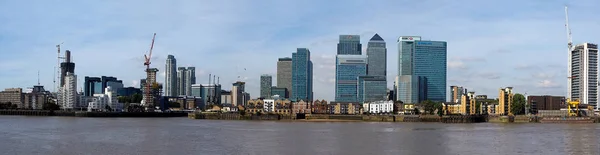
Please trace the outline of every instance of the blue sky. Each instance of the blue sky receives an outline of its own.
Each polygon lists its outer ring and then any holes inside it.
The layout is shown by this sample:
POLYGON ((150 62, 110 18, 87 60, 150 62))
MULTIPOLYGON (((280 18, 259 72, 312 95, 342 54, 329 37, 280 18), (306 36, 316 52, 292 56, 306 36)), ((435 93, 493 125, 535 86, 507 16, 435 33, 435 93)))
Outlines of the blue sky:
MULTIPOLYGON (((378 32, 387 42, 388 54, 388 84, 390 88, 397 73, 397 37, 405 35, 418 35, 426 39, 448 41, 448 85, 461 85, 476 93, 497 97, 499 87, 513 86, 516 92, 533 94, 566 95, 567 69, 566 34, 564 26, 564 5, 569 5, 570 21, 574 43, 591 42, 600 43, 599 1, 589 0, 568 1, 516 0, 490 1, 466 0, 449 1, 379 0, 368 1, 358 0, 308 0, 302 1, 280 0, 190 0, 168 1, 151 0, 109 1, 92 0, 86 1, 64 0, 16 0, 0 2, 0 88, 17 87, 30 87, 37 83, 37 73, 39 69, 41 84, 52 90, 53 72, 56 61, 56 44, 63 42, 63 50, 71 49, 80 87, 84 76, 115 76, 124 81, 126 86, 137 85, 140 78, 144 78, 143 54, 149 49, 152 33, 157 33, 152 66, 164 71, 165 59, 168 54, 176 55, 178 66, 196 66, 198 83, 208 83, 208 74, 217 74, 227 90, 240 75, 247 83, 247 89, 253 97, 259 94, 259 78, 262 73, 275 75, 277 58, 288 57, 299 47, 310 48, 314 67, 314 84, 315 98, 330 100, 334 99, 334 58, 339 34, 360 34, 365 52, 368 39, 378 32)), ((164 83, 164 72, 158 79, 164 83)))

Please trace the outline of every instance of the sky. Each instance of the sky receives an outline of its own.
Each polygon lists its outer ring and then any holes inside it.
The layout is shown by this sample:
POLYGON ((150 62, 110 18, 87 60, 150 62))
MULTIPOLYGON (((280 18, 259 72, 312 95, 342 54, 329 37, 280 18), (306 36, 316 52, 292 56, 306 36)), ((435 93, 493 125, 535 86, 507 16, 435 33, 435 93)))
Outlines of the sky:
POLYGON ((368 40, 377 32, 387 43, 388 88, 392 88, 394 78, 397 74, 397 40, 399 36, 415 35, 427 40, 448 41, 448 85, 462 86, 479 95, 498 96, 498 88, 513 86, 515 92, 530 95, 566 95, 568 53, 564 6, 569 5, 570 24, 575 45, 585 42, 600 43, 600 12, 597 8, 600 1, 590 0, 566 1, 532 0, 528 1, 514 0, 491 1, 465 0, 447 1, 415 0, 305 0, 301 1, 285 0, 184 0, 172 1, 150 0, 91 0, 87 1, 65 0, 16 0, 0 2, 0 88, 31 87, 38 82, 38 70, 40 84, 52 91, 57 57, 56 45, 62 42, 62 50, 70 50, 76 66, 75 73, 78 77, 78 87, 82 87, 83 77, 88 76, 114 76, 122 80, 125 86, 139 86, 139 79, 145 78, 143 56, 149 49, 153 32, 157 33, 151 66, 161 70, 157 81, 164 82, 165 58, 170 54, 176 57, 178 66, 196 66, 197 83, 208 83, 208 74, 218 75, 224 89, 231 90, 231 84, 239 78, 247 83, 246 88, 253 98, 259 95, 260 74, 271 74, 276 85, 276 65, 278 58, 289 57, 299 48, 309 48, 314 66, 314 99, 334 100, 335 54, 339 34, 360 34, 364 55, 368 40))

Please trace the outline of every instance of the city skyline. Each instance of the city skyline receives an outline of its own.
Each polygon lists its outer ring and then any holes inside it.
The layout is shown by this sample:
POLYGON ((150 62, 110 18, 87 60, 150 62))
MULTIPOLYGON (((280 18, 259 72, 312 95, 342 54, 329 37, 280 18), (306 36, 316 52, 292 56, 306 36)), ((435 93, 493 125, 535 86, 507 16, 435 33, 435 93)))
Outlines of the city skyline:
MULTIPOLYGON (((539 3, 518 1, 453 3, 447 2, 400 2, 390 1, 374 4, 358 1, 346 1, 342 4, 331 1, 278 2, 274 3, 243 1, 234 3, 217 1, 206 2, 186 1, 165 4, 136 1, 121 2, 117 4, 84 2, 38 2, 32 6, 25 2, 13 1, 0 4, 0 19, 4 24, 0 28, 0 52, 6 56, 0 57, 0 88, 29 87, 37 83, 37 71, 40 71, 40 82, 47 90, 52 90, 56 61, 56 44, 63 42, 62 51, 69 50, 76 65, 75 72, 78 76, 77 91, 83 87, 83 77, 113 76, 123 80, 125 86, 139 86, 139 79, 145 78, 143 62, 143 55, 148 49, 152 33, 156 31, 157 37, 151 67, 159 69, 157 81, 164 83, 166 55, 172 54, 182 63, 177 66, 196 66, 197 83, 207 83, 209 74, 219 75, 222 84, 234 83, 239 75, 246 83, 246 89, 254 98, 259 94, 260 74, 277 75, 276 58, 289 57, 298 48, 309 48, 314 66, 314 99, 333 100, 335 91, 335 65, 336 43, 340 34, 359 34, 363 45, 377 32, 388 42, 387 69, 387 87, 391 88, 397 72, 397 47, 395 43, 399 36, 413 35, 422 36, 426 40, 448 41, 448 86, 457 85, 496 98, 498 88, 512 86, 516 92, 541 95, 545 94, 567 96, 567 69, 568 57, 564 24, 564 1, 539 3), (432 10, 425 13, 416 13, 423 9, 432 10), (496 63, 502 59, 513 63, 496 63), (57 7, 67 7, 73 9, 52 9, 57 7), (544 59, 527 59, 538 57, 543 54, 544 59), (310 8, 296 11, 295 7, 310 8), (26 13, 18 10, 37 10, 26 13), (510 15, 504 12, 509 9, 513 10, 510 15), (349 12, 356 16, 348 17, 349 12), (336 4, 335 8, 327 4, 336 4), (210 8, 222 8, 217 11, 210 8), (140 18, 148 20, 134 20, 140 18)), ((593 15, 600 13, 593 8, 600 2, 594 1, 580 1, 570 4, 570 25, 573 32, 574 45, 585 42, 600 43, 600 30, 596 29, 600 24, 593 15)), ((363 46, 361 50, 364 54, 367 48, 363 46)))

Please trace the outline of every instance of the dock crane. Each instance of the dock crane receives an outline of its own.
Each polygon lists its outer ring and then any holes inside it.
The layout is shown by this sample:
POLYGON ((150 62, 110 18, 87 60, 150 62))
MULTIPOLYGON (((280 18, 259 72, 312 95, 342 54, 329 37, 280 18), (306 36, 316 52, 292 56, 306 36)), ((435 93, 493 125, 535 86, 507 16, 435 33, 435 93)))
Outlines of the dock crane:
POLYGON ((151 77, 149 77, 150 74, 148 73, 150 70, 150 66, 151 62, 152 52, 154 44, 156 33, 154 33, 153 36, 150 49, 147 54, 148 55, 144 54, 145 61, 144 62, 145 67, 146 65, 146 69, 145 71, 147 74, 146 81, 146 87, 144 91, 145 91, 145 96, 144 101, 145 99, 145 104, 149 104, 151 102, 149 101, 151 98, 151 87, 153 83, 150 81, 147 80, 151 77))
MULTIPOLYGON (((570 98, 567 98, 566 103, 568 110, 568 116, 573 116, 577 117, 581 116, 580 114, 579 103, 580 105, 580 100, 578 99, 571 100, 570 98)), ((576 76, 572 76, 570 77, 566 77, 568 78, 572 81, 576 76)))

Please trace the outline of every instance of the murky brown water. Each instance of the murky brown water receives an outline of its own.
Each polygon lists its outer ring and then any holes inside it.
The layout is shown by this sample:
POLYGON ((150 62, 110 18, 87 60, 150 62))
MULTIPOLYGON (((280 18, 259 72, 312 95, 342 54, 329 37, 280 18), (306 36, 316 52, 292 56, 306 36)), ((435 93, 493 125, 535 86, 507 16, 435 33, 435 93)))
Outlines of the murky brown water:
POLYGON ((339 122, 333 123, 311 122, 230 121, 208 120, 193 120, 186 118, 92 118, 56 117, 0 116, 0 154, 53 154, 57 155, 78 154, 107 154, 111 155, 126 154, 199 154, 203 155, 232 154, 251 154, 262 155, 277 154, 288 155, 355 154, 359 155, 370 154, 418 155, 457 154, 473 155, 478 154, 495 155, 534 154, 555 155, 572 154, 583 155, 587 154, 596 155, 600 154, 600 124, 494 124, 490 123, 474 124, 408 123, 339 122))

